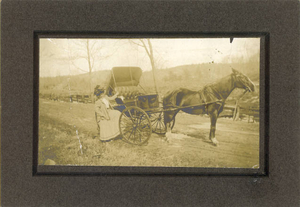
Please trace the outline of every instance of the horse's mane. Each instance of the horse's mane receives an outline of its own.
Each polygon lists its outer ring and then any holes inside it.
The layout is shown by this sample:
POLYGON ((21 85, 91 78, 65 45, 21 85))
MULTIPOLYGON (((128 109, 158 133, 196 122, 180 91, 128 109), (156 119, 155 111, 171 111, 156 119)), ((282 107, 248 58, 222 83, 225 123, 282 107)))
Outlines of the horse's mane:
POLYGON ((173 93, 177 93, 181 91, 186 91, 184 90, 192 92, 198 92, 196 93, 203 91, 205 89, 209 88, 213 88, 215 89, 217 85, 219 85, 221 81, 227 78, 233 74, 229 74, 229 75, 223 77, 217 80, 212 83, 209 83, 203 86, 202 87, 201 89, 197 90, 193 90, 185 88, 179 88, 177 89, 172 91, 168 91, 166 94, 166 96, 167 96, 172 93, 175 94, 173 93))
POLYGON ((216 89, 218 85, 223 81, 221 80, 226 80, 228 77, 232 75, 232 74, 225 76, 216 81, 213 82, 205 85, 199 90, 192 90, 185 88, 179 88, 175 90, 167 92, 163 100, 164 107, 165 106, 171 106, 176 104, 176 99, 178 94, 182 93, 187 94, 196 93, 200 95, 204 101, 204 102, 213 101, 218 101, 223 100, 223 98, 219 91, 216 89))
POLYGON ((225 76, 221 78, 220 78, 212 83, 209 83, 203 86, 202 89, 199 90, 201 90, 206 87, 211 87, 215 88, 215 86, 221 84, 219 83, 223 81, 221 80, 224 80, 230 76, 232 76, 232 72, 231 74, 225 76))

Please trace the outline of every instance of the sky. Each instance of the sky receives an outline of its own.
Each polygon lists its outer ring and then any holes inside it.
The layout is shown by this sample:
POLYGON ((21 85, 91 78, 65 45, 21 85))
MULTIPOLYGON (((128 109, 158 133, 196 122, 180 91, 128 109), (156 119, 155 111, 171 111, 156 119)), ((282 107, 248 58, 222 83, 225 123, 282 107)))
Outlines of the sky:
MULTIPOLYGON (((89 67, 88 56, 89 56, 92 71, 105 70, 109 70, 114 67, 119 66, 138 66, 144 71, 152 70, 150 60, 144 48, 140 46, 141 42, 139 39, 90 39, 40 38, 40 77, 71 75, 75 75, 85 73, 89 71, 89 67)), ((162 69, 184 65, 207 63, 211 62, 218 63, 224 62, 229 63, 237 61, 247 61, 253 55, 258 55, 260 50, 260 38, 235 38, 231 44, 229 38, 152 38, 150 40, 152 45, 155 64, 158 69, 162 69)), ((147 39, 142 40, 147 44, 147 39)))

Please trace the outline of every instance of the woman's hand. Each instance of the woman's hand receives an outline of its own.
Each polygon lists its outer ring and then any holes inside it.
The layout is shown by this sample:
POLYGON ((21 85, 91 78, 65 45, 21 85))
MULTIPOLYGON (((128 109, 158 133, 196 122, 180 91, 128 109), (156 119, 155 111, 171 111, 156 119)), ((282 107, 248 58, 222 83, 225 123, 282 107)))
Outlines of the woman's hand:
POLYGON ((122 96, 118 96, 118 98, 119 98, 123 101, 124 101, 124 97, 122 96))
POLYGON ((110 117, 101 117, 101 120, 105 120, 109 121, 110 119, 110 117))

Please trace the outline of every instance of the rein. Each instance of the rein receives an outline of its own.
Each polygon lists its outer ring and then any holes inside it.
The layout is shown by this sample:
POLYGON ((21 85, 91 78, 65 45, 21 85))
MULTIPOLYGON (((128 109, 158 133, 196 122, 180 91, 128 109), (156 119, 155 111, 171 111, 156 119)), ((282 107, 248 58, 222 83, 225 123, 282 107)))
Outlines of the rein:
POLYGON ((236 103, 235 108, 233 114, 233 120, 237 120, 237 118, 236 113, 237 115, 239 101, 248 91, 245 89, 244 93, 237 99, 236 98, 236 103))
POLYGON ((249 91, 245 89, 244 93, 237 99, 239 100, 249 91))
MULTIPOLYGON (((189 108, 200 107, 206 105, 207 105, 220 102, 221 103, 223 102, 221 101, 213 101, 211 102, 207 102, 200 104, 191 105, 187 106, 180 106, 174 105, 170 105, 167 107, 172 107, 176 109, 174 110, 181 109, 189 108)), ((169 108, 168 109, 169 111, 169 108)))

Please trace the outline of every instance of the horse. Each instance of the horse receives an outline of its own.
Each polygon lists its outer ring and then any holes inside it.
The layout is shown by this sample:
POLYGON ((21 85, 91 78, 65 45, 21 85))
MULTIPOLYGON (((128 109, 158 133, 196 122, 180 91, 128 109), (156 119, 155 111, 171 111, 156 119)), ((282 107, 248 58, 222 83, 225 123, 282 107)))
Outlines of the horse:
POLYGON ((212 84, 204 86, 204 88, 198 91, 194 91, 184 88, 180 88, 176 90, 168 92, 163 98, 164 118, 164 123, 166 127, 166 138, 170 137, 171 133, 171 126, 172 121, 175 121, 175 117, 179 111, 182 111, 189 114, 197 115, 204 114, 209 114, 211 123, 209 137, 213 145, 217 146, 219 142, 217 140, 215 136, 217 118, 222 111, 226 100, 233 90, 237 88, 243 89, 247 92, 255 92, 255 86, 251 80, 247 76, 236 70, 232 68, 232 73, 229 75, 224 77, 220 80, 212 84))

